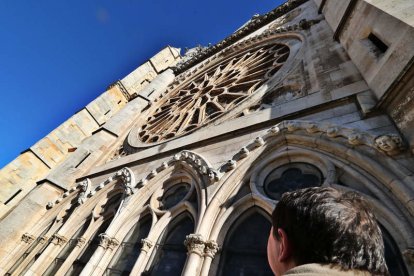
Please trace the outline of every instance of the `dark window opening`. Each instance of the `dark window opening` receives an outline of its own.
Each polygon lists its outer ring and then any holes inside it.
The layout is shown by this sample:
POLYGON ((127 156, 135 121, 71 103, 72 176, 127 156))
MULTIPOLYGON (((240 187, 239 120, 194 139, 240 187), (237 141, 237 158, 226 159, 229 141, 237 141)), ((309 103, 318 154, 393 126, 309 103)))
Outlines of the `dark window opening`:
POLYGON ((258 212, 255 212, 243 217, 240 223, 236 223, 230 230, 226 237, 219 262, 219 270, 217 275, 222 276, 230 275, 257 276, 272 276, 273 274, 268 264, 266 251, 267 245, 268 234, 271 228, 271 222, 258 212))
POLYGON ((22 190, 23 189, 19 189, 18 191, 11 196, 8 200, 4 202, 4 205, 6 205, 16 197, 22 190))
POLYGON ((374 34, 372 33, 370 33, 367 39, 370 41, 375 48, 373 48, 375 54, 378 56, 385 53, 388 49, 388 46, 379 38, 374 34))

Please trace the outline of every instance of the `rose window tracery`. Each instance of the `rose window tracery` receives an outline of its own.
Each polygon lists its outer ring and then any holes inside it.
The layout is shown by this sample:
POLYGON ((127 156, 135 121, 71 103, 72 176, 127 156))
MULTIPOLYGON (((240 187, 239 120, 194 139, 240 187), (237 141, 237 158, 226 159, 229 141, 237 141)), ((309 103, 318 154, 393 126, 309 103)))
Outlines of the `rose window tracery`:
POLYGON ((290 50, 286 44, 272 43, 245 50, 229 57, 205 70, 193 78, 184 82, 180 85, 169 90, 166 96, 160 100, 160 105, 147 119, 138 132, 139 139, 145 143, 155 143, 185 134, 211 121, 224 113, 245 99, 279 70, 288 58, 290 50))

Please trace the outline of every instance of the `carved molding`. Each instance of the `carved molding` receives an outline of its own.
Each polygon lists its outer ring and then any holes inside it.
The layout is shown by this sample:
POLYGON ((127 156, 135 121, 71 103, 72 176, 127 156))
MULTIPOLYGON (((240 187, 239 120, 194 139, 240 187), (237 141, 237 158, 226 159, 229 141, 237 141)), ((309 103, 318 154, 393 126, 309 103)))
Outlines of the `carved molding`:
POLYGON ((35 239, 35 237, 34 236, 27 233, 26 233, 22 235, 21 240, 26 243, 31 244, 35 239))
POLYGON ((199 234, 191 234, 186 236, 186 240, 184 241, 184 245, 186 246, 188 253, 189 254, 194 253, 200 256, 203 256, 204 251, 205 247, 205 243, 203 237, 199 234))
POLYGON ((54 234, 51 241, 53 244, 61 246, 67 242, 68 240, 67 238, 58 234, 54 234))
POLYGON ((83 204, 86 200, 94 195, 98 191, 104 188, 108 184, 115 180, 119 179, 124 190, 124 193, 128 196, 133 194, 134 190, 133 186, 135 183, 135 177, 133 172, 129 168, 125 167, 120 170, 116 172, 111 176, 97 186, 92 191, 91 187, 92 185, 89 179, 87 178, 81 181, 77 186, 72 188, 68 191, 63 194, 56 200, 48 203, 46 207, 48 209, 52 208, 61 202, 72 193, 79 189, 79 192, 77 202, 79 205, 83 204))
POLYGON ((144 238, 145 239, 141 239, 141 250, 147 253, 148 253, 151 248, 152 248, 154 244, 151 240, 144 238))

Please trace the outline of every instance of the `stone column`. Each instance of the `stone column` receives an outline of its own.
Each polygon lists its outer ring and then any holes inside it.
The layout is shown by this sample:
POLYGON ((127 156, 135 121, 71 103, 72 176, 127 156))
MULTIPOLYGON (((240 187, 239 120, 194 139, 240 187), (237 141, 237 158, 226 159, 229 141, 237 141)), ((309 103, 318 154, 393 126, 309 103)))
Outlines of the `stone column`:
POLYGON ((99 261, 96 265, 96 267, 93 272, 94 275, 102 275, 108 266, 113 256, 113 251, 119 246, 119 242, 116 238, 112 238, 110 237, 107 243, 106 249, 99 261))
POLYGON ((140 253, 138 258, 132 270, 130 275, 141 275, 142 272, 148 259, 148 254, 153 246, 154 246, 154 243, 150 240, 145 238, 141 240, 141 245, 142 245, 140 253))
POLYGON ((0 275, 2 275, 6 273, 8 269, 9 269, 15 264, 16 260, 16 256, 20 256, 29 248, 32 243, 36 238, 28 233, 26 233, 22 235, 20 243, 16 245, 11 253, 1 257, 0 260, 0 275))
POLYGON ((184 244, 187 248, 188 253, 186 254, 188 255, 187 259, 182 275, 185 276, 189 276, 198 275, 198 270, 200 262, 204 254, 205 244, 203 237, 199 234, 191 234, 186 237, 184 244))
POLYGON ((93 273, 96 267, 99 263, 106 250, 111 239, 106 233, 103 233, 99 235, 100 240, 98 248, 96 249, 91 258, 82 271, 80 275, 83 276, 89 275, 93 275, 95 273, 93 273))
POLYGON ((217 243, 215 241, 211 240, 210 240, 206 242, 205 243, 204 256, 205 256, 201 271, 200 275, 203 276, 207 276, 213 259, 219 248, 217 243))
POLYGON ((58 234, 54 234, 51 239, 51 243, 47 246, 40 256, 35 262, 32 266, 29 271, 31 271, 36 274, 41 275, 44 273, 49 266, 51 264, 68 241, 68 239, 67 238, 63 236, 58 234))

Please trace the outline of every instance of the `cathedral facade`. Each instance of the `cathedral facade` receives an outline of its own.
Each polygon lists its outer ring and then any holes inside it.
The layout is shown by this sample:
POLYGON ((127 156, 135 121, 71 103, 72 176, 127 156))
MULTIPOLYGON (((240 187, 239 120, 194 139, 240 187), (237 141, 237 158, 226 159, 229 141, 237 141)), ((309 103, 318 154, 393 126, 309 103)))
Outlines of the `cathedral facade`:
POLYGON ((272 275, 267 263, 266 248, 272 210, 284 192, 312 186, 329 186, 346 191, 355 191, 363 195, 375 214, 383 233, 387 264, 392 275, 414 275, 414 18, 412 1, 362 0, 291 0, 265 14, 255 16, 233 34, 213 46, 190 49, 183 57, 177 48, 167 47, 123 79, 111 84, 104 93, 2 169, 0 173, 0 275, 272 275))

